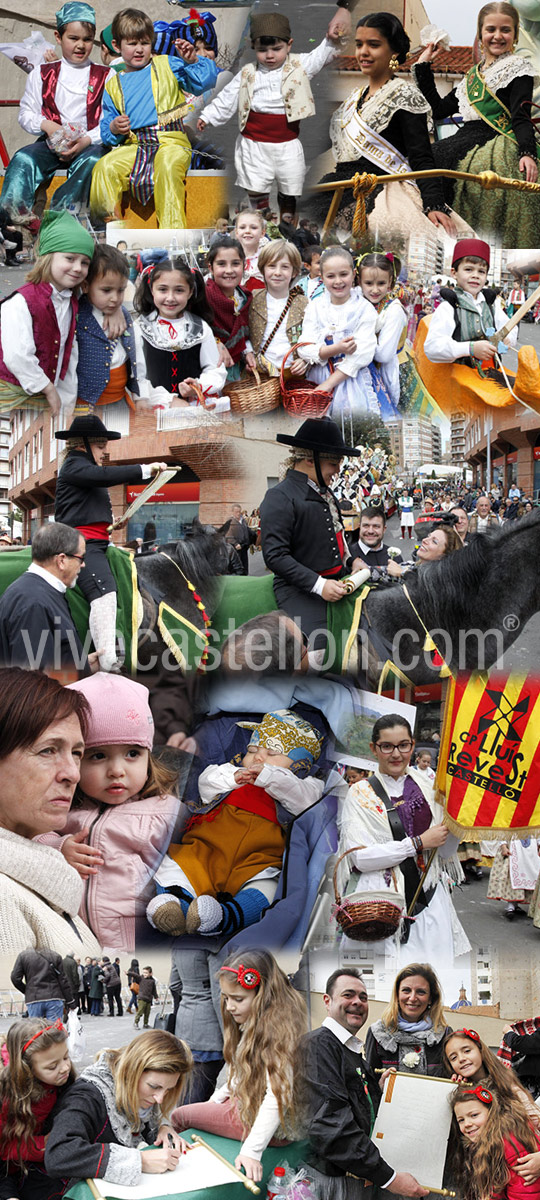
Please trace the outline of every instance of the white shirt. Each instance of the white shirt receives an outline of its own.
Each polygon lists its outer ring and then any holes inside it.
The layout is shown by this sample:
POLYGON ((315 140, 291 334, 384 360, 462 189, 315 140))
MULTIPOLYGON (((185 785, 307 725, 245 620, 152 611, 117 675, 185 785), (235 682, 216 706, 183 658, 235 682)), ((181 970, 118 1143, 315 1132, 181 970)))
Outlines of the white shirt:
MULTIPOLYGON (((285 107, 282 95, 282 81, 283 67, 274 70, 258 65, 255 76, 251 108, 254 112, 274 114, 285 114, 285 107)), ((237 112, 241 78, 240 71, 202 112, 201 117, 207 123, 217 127, 225 123, 237 112)), ((332 43, 326 39, 310 53, 297 55, 308 78, 312 78, 334 57, 337 52, 332 43)))
MULTIPOLYGON (((208 324, 203 321, 204 336, 200 344, 200 373, 198 381, 202 389, 212 396, 220 396, 226 380, 226 368, 219 364, 219 353, 214 335, 208 324)), ((141 380, 146 380, 147 374, 146 361, 144 355, 144 339, 137 319, 134 324, 136 352, 137 374, 139 385, 141 380)), ((178 333, 177 350, 181 351, 183 343, 182 335, 184 327, 184 320, 182 316, 177 319, 168 322, 178 333)), ((147 391, 151 397, 156 391, 168 395, 163 388, 155 388, 149 383, 147 391)))
MULTIPOLYGON (((241 1146, 240 1153, 260 1161, 263 1151, 265 1150, 279 1125, 279 1112, 277 1100, 272 1090, 267 1075, 267 1088, 253 1125, 247 1137, 241 1146)), ((227 1083, 215 1091, 210 1098, 211 1102, 221 1104, 231 1096, 229 1084, 227 1083)), ((234 1079, 232 1085, 234 1093, 234 1079)))
MULTIPOLYGON (((286 330, 287 318, 285 317, 264 353, 265 357, 277 368, 281 368, 284 357, 289 354, 291 347, 286 330)), ((267 300, 267 321, 262 341, 263 346, 276 324, 287 302, 287 298, 274 299, 267 290, 266 296, 267 300)))
MULTIPOLYGON (((469 343, 456 340, 453 336, 455 332, 455 310, 448 301, 442 301, 431 317, 424 347, 426 357, 433 362, 452 362, 469 356, 469 343)), ((507 317, 504 311, 499 297, 496 297, 493 308, 496 330, 501 329, 507 321, 507 317)), ((516 326, 504 341, 507 346, 514 348, 517 343, 518 331, 516 326)), ((476 299, 469 297, 480 313, 484 294, 480 293, 476 299)))
POLYGON ((3 304, 0 328, 0 336, 5 365, 18 381, 23 390, 31 396, 41 393, 46 386, 53 382, 57 388, 64 408, 74 405, 77 395, 77 373, 78 351, 76 339, 74 338, 66 376, 60 380, 65 348, 71 324, 71 307, 72 291, 68 289, 58 291, 53 284, 51 297, 60 334, 60 346, 55 377, 52 381, 40 367, 37 357, 31 315, 25 299, 20 293, 16 293, 3 304))
POLYGON ((67 589, 66 585, 58 578, 46 569, 33 561, 27 569, 27 573, 35 574, 44 580, 52 587, 63 595, 67 589))
POLYGON ((336 364, 336 368, 351 378, 355 378, 361 369, 371 363, 376 356, 377 339, 375 330, 377 315, 375 308, 363 296, 359 288, 353 287, 349 298, 344 304, 334 304, 328 292, 309 302, 305 311, 302 329, 302 341, 308 344, 299 348, 298 353, 300 357, 312 364, 321 364, 320 350, 328 336, 336 343, 346 336, 354 336, 357 346, 356 352, 344 355, 336 364))
MULTIPOLYGON (((55 95, 56 105, 62 121, 79 124, 86 132, 92 144, 101 144, 99 119, 94 130, 88 130, 87 113, 86 108, 91 64, 88 62, 81 66, 77 66, 62 59, 55 95)), ((28 77, 24 93, 20 103, 18 120, 23 129, 29 134, 38 135, 42 132, 41 126, 44 119, 43 110, 42 85, 43 81, 39 67, 35 67, 28 77)))
MULTIPOLYGON (((254 786, 264 789, 290 813, 295 816, 305 811, 320 799, 324 789, 323 781, 310 776, 303 779, 296 775, 288 768, 275 766, 270 763, 266 763, 254 782, 254 786)), ((242 768, 231 763, 210 765, 201 774, 198 781, 199 795, 204 804, 208 804, 222 793, 237 789, 243 785, 236 782, 234 776, 242 768)))

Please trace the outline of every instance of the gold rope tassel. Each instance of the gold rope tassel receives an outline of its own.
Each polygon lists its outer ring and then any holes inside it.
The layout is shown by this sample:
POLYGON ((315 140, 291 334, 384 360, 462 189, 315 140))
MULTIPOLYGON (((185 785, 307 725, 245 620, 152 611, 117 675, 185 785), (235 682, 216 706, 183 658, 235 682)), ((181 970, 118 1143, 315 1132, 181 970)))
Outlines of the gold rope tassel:
POLYGON ((374 189, 377 185, 378 179, 376 175, 365 173, 356 173, 353 179, 353 192, 356 205, 352 225, 352 235, 354 239, 359 239, 367 232, 367 223, 365 199, 374 189))
POLYGON ((496 172, 489 170, 476 174, 462 171, 432 169, 422 171, 380 175, 358 173, 352 179, 337 181, 316 185, 314 190, 318 192, 333 191, 333 196, 323 229, 323 234, 331 229, 338 211, 342 191, 352 187, 356 203, 352 231, 354 237, 361 237, 366 231, 367 226, 365 207, 365 197, 371 193, 375 187, 390 182, 404 182, 436 177, 458 179, 478 184, 486 190, 492 190, 500 188, 526 192, 540 193, 540 183, 533 183, 499 176, 496 172))

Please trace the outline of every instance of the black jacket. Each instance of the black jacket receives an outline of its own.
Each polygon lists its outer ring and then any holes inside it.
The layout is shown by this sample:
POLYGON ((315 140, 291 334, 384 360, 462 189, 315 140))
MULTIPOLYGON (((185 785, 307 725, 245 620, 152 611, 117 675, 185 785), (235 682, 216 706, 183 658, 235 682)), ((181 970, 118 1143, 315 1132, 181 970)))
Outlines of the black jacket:
POLYGON ((521 1035, 513 1031, 506 1033, 503 1039, 507 1046, 520 1055, 525 1055, 525 1061, 514 1068, 518 1075, 540 1077, 540 1030, 533 1033, 521 1035))
POLYGON ((24 994, 27 1003, 63 998, 68 1005, 74 1004, 78 989, 73 990, 64 969, 61 955, 53 950, 37 950, 29 948, 21 952, 16 959, 11 975, 11 981, 16 988, 24 994))
POLYGON ((112 508, 108 488, 117 484, 128 483, 134 484, 141 483, 143 477, 141 465, 129 464, 122 466, 99 466, 89 459, 85 451, 72 451, 65 460, 58 475, 55 500, 55 520, 73 527, 105 522, 109 524, 112 520, 112 508))
POLYGON ((86 668, 87 660, 68 606, 66 596, 38 575, 26 572, 7 588, 0 600, 0 667, 19 666, 28 669, 49 669, 75 665, 79 669, 86 668))
POLYGON ((311 486, 305 474, 295 470, 289 470, 284 480, 266 493, 260 508, 262 552, 267 567, 290 585, 304 592, 311 592, 320 574, 341 566, 341 570, 332 577, 337 578, 345 575, 330 508, 324 497, 311 486))
MULTIPOLYGON (((111 1144, 121 1144, 113 1130, 104 1100, 99 1090, 92 1082, 80 1078, 74 1083, 57 1111, 46 1148, 44 1164, 47 1175, 53 1178, 65 1178, 80 1179, 105 1177, 109 1160, 111 1144)), ((151 1143, 157 1132, 157 1121, 154 1127, 142 1126, 140 1140, 151 1143)))
MULTIPOLYGON (((401 1070, 399 1050, 399 1045, 394 1049, 384 1047, 376 1038, 378 1021, 375 1026, 369 1029, 366 1037, 365 1048, 366 1063, 373 1072, 377 1069, 382 1070, 393 1067, 397 1070, 401 1070)), ((448 1026, 440 1032, 438 1040, 428 1044, 420 1035, 419 1040, 422 1044, 426 1060, 426 1073, 435 1076, 443 1074, 442 1063, 443 1044, 446 1037, 452 1033, 452 1028, 448 1026)), ((413 1044, 403 1047, 405 1052, 414 1050, 413 1044)))
MULTIPOLYGON (((358 537, 355 540, 350 542, 350 552, 353 559, 357 557, 361 558, 369 567, 386 567, 389 561, 388 546, 383 543, 378 550, 371 549, 365 552, 359 543, 358 537)), ((400 563, 403 561, 401 553, 393 556, 395 562, 400 563)))
POLYGON ((298 1082, 300 1101, 306 1113, 310 1143, 309 1162, 321 1173, 330 1177, 342 1177, 348 1172, 381 1187, 392 1179, 394 1171, 383 1159, 374 1143, 370 1140, 371 1124, 371 1108, 365 1092, 366 1085, 375 1113, 379 1105, 381 1094, 378 1084, 361 1055, 346 1047, 331 1030, 323 1026, 306 1035, 300 1045, 298 1082))

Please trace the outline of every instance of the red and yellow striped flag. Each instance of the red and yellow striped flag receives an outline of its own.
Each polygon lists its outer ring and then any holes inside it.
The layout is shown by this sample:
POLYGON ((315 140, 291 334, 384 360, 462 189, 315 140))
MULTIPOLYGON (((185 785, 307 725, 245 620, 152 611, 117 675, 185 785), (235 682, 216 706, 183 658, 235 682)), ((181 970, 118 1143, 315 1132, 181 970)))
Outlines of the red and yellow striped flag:
POLYGON ((540 677, 507 673, 488 678, 482 675, 463 675, 449 682, 436 783, 440 801, 446 809, 446 822, 457 835, 471 834, 480 837, 494 831, 510 831, 517 836, 540 833, 540 677))

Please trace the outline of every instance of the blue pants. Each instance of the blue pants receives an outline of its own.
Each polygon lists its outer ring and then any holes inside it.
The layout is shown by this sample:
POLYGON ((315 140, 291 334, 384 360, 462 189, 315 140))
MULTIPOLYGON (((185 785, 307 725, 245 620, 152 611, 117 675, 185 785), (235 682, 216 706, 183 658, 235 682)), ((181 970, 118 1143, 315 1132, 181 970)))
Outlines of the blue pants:
POLYGON ((106 150, 101 144, 88 146, 71 161, 66 162, 48 147, 45 135, 32 144, 23 147, 15 153, 6 171, 0 199, 0 210, 14 220, 28 215, 32 210, 37 190, 42 183, 49 184, 57 171, 67 169, 67 179, 54 193, 50 208, 61 209, 74 205, 86 205, 88 201, 92 172, 95 164, 106 150))
POLYGON ((62 1020, 64 1009, 64 1001, 61 999, 52 999, 39 1002, 37 1001, 28 1003, 26 1007, 30 1018, 45 1018, 52 1021, 58 1019, 62 1020))

